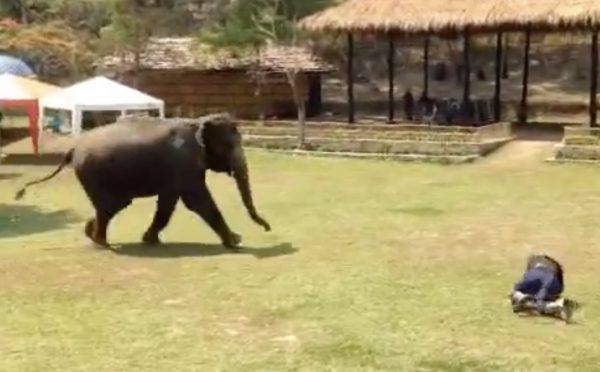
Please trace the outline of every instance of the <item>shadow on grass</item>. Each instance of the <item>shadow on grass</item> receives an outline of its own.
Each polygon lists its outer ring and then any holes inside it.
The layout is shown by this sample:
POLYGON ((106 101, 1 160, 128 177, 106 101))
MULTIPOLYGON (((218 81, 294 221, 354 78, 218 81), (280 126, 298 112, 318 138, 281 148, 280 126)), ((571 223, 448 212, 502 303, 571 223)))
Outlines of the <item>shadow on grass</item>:
POLYGON ((443 210, 437 208, 427 207, 407 207, 405 208, 394 208, 391 210, 395 213, 399 213, 422 217, 439 216, 445 213, 443 210))
POLYGON ((17 173, 0 173, 0 180, 4 180, 13 179, 20 177, 21 177, 21 174, 17 173))
POLYGON ((3 164, 8 165, 33 165, 46 166, 57 165, 61 163, 64 158, 64 154, 57 153, 55 154, 43 154, 39 155, 29 154, 7 154, 7 157, 3 160, 3 164))
POLYGON ((48 212, 42 211, 39 207, 28 205, 18 205, 0 204, 0 238, 14 237, 62 229, 73 223, 82 221, 76 214, 69 210, 63 210, 48 212))
POLYGON ((475 370, 480 371, 497 370, 498 366, 492 361, 485 361, 474 359, 465 358, 462 356, 457 356, 456 359, 444 359, 436 358, 423 360, 419 363, 420 367, 426 370, 441 371, 471 371, 475 370))
POLYGON ((288 243, 284 243, 268 247, 257 248, 251 247, 245 247, 238 249, 228 249, 220 245, 211 245, 195 243, 166 243, 154 246, 141 243, 126 243, 128 244, 116 245, 111 249, 115 254, 128 256, 158 258, 198 257, 208 256, 229 255, 251 255, 258 259, 263 259, 293 254, 299 250, 288 243))

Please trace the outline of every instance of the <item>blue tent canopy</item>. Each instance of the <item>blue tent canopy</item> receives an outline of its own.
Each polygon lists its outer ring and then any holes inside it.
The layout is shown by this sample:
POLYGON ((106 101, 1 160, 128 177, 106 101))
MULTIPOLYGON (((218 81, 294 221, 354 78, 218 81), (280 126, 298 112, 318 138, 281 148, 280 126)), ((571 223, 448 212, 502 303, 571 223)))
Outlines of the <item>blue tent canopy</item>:
POLYGON ((34 72, 26 63, 19 59, 11 56, 4 55, 0 55, 0 74, 8 73, 19 76, 33 76, 37 75, 34 72))

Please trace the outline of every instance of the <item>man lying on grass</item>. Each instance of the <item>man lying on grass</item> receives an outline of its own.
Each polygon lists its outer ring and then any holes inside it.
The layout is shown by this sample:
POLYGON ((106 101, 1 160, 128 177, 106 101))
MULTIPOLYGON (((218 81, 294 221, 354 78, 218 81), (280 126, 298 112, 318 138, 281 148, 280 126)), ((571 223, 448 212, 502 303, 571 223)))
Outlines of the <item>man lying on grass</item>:
POLYGON ((570 321, 574 311, 578 306, 577 302, 561 297, 564 287, 562 266, 554 259, 544 254, 534 254, 529 257, 527 264, 526 270, 521 280, 515 284, 511 297, 512 308, 515 313, 525 312, 536 314, 546 315, 559 318, 567 322, 570 321))

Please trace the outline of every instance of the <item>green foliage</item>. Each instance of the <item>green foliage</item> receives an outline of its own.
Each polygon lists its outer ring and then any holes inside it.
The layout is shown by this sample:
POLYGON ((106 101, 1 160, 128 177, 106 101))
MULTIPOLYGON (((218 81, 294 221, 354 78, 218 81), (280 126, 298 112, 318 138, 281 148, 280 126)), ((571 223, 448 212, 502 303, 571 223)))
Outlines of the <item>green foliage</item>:
POLYGON ((183 7, 174 8, 174 4, 167 1, 160 2, 162 6, 146 7, 138 0, 111 0, 110 5, 110 22, 100 30, 98 47, 101 54, 114 53, 125 51, 136 53, 141 50, 149 37, 154 36, 161 36, 180 35, 188 32, 192 22, 191 15, 183 7))
POLYGON ((270 42, 287 43, 296 37, 295 22, 301 18, 325 7, 331 4, 333 0, 247 0, 235 2, 231 5, 221 7, 221 13, 207 29, 199 35, 201 41, 218 48, 255 48, 270 42))
POLYGON ((49 78, 55 78, 89 72, 92 66, 93 54, 89 51, 90 47, 86 39, 81 37, 64 22, 53 22, 47 23, 33 24, 27 27, 23 27, 0 33, 0 50, 5 51, 25 59, 34 67, 39 75, 49 78))
POLYGON ((100 28, 107 24, 110 19, 109 4, 108 0, 3 0, 0 4, 0 18, 5 17, 16 19, 24 23, 45 23, 59 20, 64 22, 74 29, 87 31, 98 35, 100 28))
POLYGON ((18 19, 21 19, 22 12, 23 8, 23 4, 24 4, 22 0, 2 0, 0 3, 0 18, 7 17, 18 19))
POLYGON ((110 11, 109 2, 104 0, 54 0, 51 8, 48 9, 44 16, 48 20, 57 19, 61 19, 68 23, 74 29, 87 31, 95 35, 99 35, 100 29, 109 24, 111 15, 110 11))
POLYGON ((111 23, 100 30, 100 50, 104 53, 111 53, 125 50, 137 53, 151 35, 153 26, 151 20, 143 16, 141 8, 136 0, 113 0, 111 4, 111 23))

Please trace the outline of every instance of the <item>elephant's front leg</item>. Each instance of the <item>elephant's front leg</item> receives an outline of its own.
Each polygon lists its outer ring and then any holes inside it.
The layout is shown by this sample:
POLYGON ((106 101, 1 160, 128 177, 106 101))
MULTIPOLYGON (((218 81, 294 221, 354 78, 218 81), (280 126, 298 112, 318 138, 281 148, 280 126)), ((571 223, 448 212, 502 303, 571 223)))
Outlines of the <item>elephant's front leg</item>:
POLYGON ((201 216, 204 220, 221 239, 224 246, 231 248, 238 246, 241 242, 241 236, 231 231, 227 225, 215 202, 205 184, 198 185, 192 190, 186 190, 182 195, 182 201, 187 208, 201 216))
POLYGON ((163 193, 158 195, 157 208, 151 225, 143 236, 143 242, 149 244, 160 244, 159 233, 167 226, 176 206, 178 199, 178 195, 175 193, 163 193))

